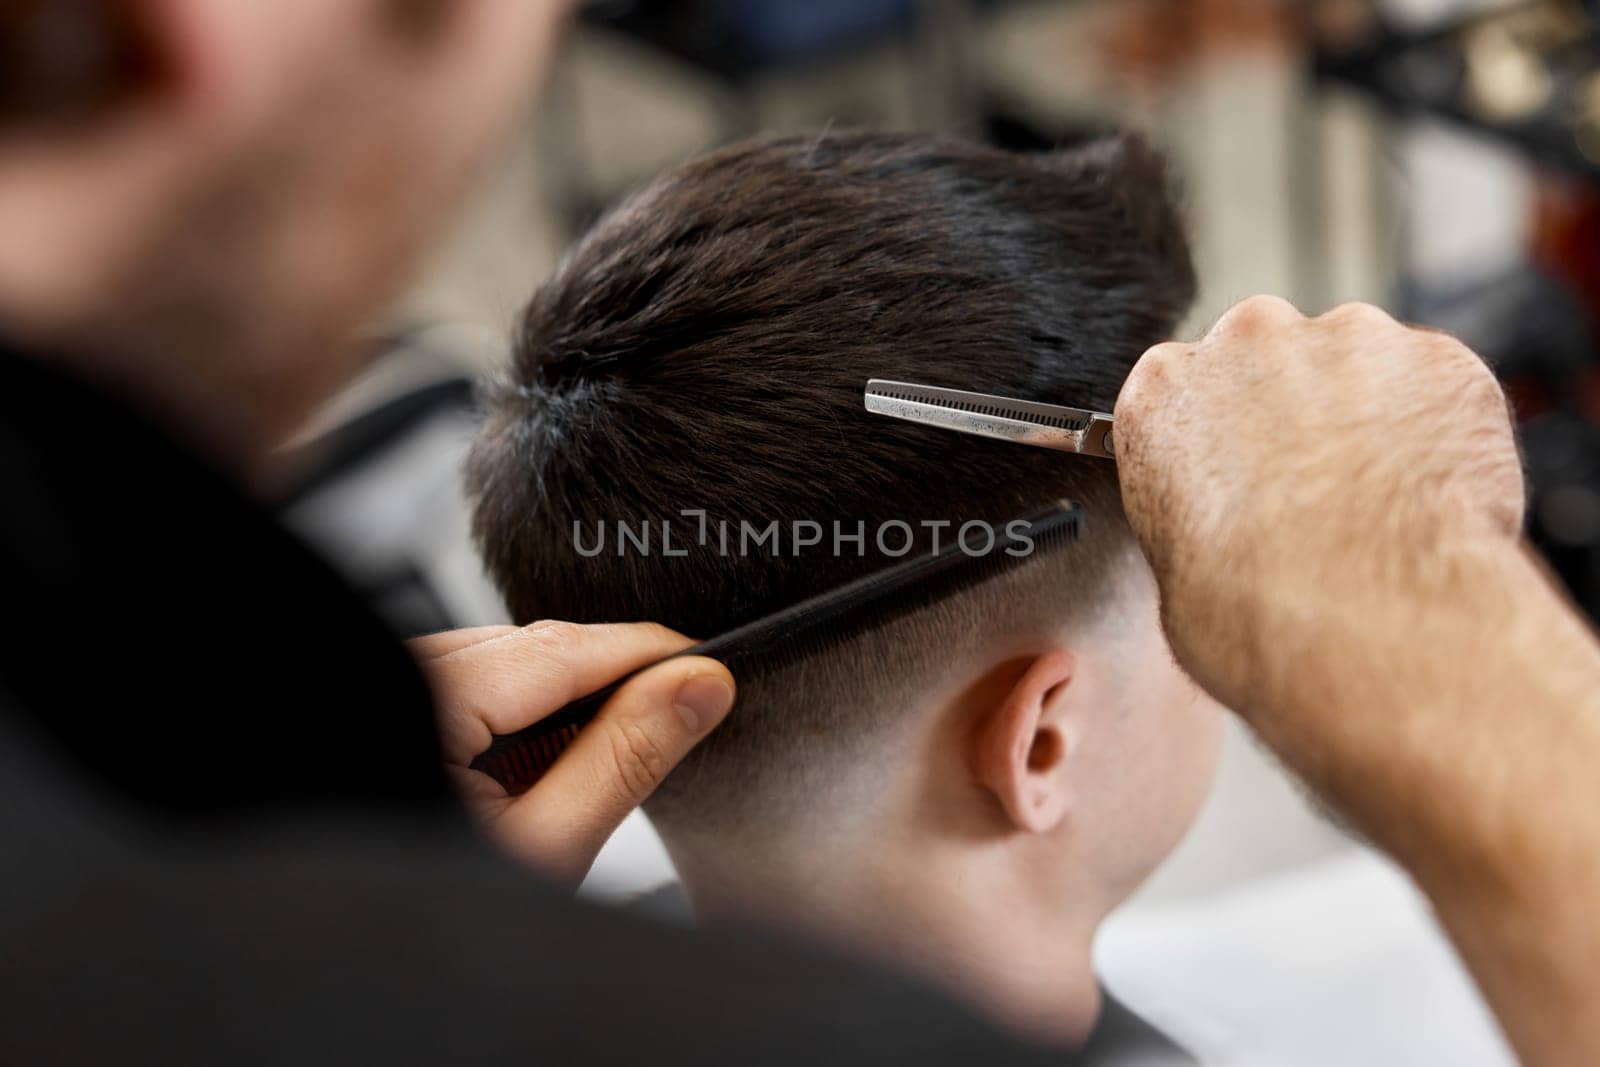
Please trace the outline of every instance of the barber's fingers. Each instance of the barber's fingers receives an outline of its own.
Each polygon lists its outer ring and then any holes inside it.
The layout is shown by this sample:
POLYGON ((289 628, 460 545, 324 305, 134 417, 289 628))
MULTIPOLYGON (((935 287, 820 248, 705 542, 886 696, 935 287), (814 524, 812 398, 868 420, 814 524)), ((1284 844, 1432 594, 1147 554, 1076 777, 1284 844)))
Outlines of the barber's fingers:
POLYGON ((1308 321, 1296 306, 1284 298, 1269 294, 1252 295, 1237 302, 1221 314, 1201 341, 1215 342, 1236 337, 1246 341, 1264 334, 1273 334, 1308 321))
MULTIPOLYGON (((431 657, 421 654, 421 664, 434 690, 446 762, 463 766, 489 746, 493 734, 507 734, 533 724, 576 698, 595 691, 631 671, 687 648, 692 640, 655 624, 580 625, 546 620, 471 642, 431 657)), ((447 634, 421 639, 446 648, 447 634)))
POLYGON ((439 657, 469 646, 501 637, 520 628, 508 625, 491 625, 447 630, 411 639, 405 643, 414 658, 424 661, 439 657))
POLYGON ((435 690, 445 757, 465 799, 506 847, 568 884, 578 883, 607 838, 694 746, 721 721, 733 704, 734 682, 727 669, 709 658, 682 658, 661 664, 624 684, 528 794, 511 798, 489 777, 467 769, 472 759, 490 745, 492 735, 512 733, 633 671, 689 647, 691 639, 653 624, 583 626, 543 621, 526 627, 489 627, 432 635, 410 644, 435 690))
POLYGON ((687 656, 661 664, 624 684, 547 772, 526 794, 508 801, 493 822, 495 834, 506 847, 562 883, 577 886, 600 849, 624 818, 644 801, 690 750, 721 722, 733 705, 736 686, 730 672, 715 660, 687 656))

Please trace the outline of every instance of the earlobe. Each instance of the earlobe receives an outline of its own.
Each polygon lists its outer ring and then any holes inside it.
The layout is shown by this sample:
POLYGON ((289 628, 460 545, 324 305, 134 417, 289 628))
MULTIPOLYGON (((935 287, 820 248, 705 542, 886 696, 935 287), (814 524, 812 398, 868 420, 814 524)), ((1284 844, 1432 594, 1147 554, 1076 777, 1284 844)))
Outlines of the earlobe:
POLYGON ((1060 824, 1071 807, 1071 783, 1066 772, 1071 739, 1069 722, 1060 709, 1069 698, 1075 659, 1069 650, 1059 649, 1037 657, 1001 701, 982 722, 977 735, 974 762, 978 780, 996 796, 1015 828, 1034 833, 1045 833, 1060 824))

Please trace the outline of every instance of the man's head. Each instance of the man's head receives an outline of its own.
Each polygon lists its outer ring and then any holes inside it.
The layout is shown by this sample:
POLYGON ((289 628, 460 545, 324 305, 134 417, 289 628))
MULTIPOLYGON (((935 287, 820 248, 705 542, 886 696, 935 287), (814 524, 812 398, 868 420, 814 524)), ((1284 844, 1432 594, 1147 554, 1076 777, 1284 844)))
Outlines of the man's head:
POLYGON ((89 370, 220 446, 249 452, 285 432, 352 371, 348 335, 390 297, 463 185, 463 178, 532 84, 566 2, 556 0, 281 0, 257 4, 215 0, 19 0, 0 13, 0 233, 0 329, 43 347, 96 349, 105 361, 89 370))
POLYGON ((964 521, 1004 522, 1064 496, 1087 508, 1084 540, 763 680, 742 678, 740 707, 662 786, 648 808, 681 864, 714 867, 719 854, 780 863, 780 854, 931 834, 964 841, 1069 838, 1085 894, 1124 894, 1177 839, 1210 775, 1211 728, 1159 636, 1153 586, 1121 517, 1114 464, 919 427, 864 414, 861 393, 868 377, 908 380, 1110 410, 1127 371, 1146 347, 1168 337, 1192 298, 1195 278, 1160 160, 1139 139, 1121 138, 1036 157, 919 136, 871 133, 759 141, 727 149, 655 180, 596 226, 527 307, 509 376, 496 392, 470 465, 478 538, 516 619, 654 620, 703 638, 888 563, 911 527, 925 551, 938 521, 946 544, 964 521), (776 519, 777 546, 753 540, 776 519))

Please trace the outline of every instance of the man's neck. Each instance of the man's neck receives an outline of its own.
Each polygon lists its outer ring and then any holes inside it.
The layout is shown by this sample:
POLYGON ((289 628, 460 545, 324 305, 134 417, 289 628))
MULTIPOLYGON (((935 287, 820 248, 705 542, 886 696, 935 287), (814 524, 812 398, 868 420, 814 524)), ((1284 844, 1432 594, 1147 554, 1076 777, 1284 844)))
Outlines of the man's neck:
POLYGON ((1099 1014, 1101 997, 1089 954, 1099 917, 1076 914, 1070 899, 1044 900, 1010 858, 991 848, 907 849, 903 856, 880 844, 869 857, 840 856, 797 847, 791 855, 764 855, 754 861, 741 851, 741 863, 700 863, 700 856, 672 850, 697 917, 706 922, 756 922, 791 927, 853 953, 866 955, 939 983, 1003 1023, 1035 1038, 1075 1046, 1085 1041, 1099 1014))

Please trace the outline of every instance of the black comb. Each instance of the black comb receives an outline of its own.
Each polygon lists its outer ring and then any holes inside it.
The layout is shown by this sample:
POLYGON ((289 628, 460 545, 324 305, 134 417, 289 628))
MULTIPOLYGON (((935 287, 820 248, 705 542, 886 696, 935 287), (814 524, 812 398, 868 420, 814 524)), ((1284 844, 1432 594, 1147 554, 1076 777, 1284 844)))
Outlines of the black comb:
MULTIPOLYGON (((721 660, 740 681, 755 678, 809 656, 1019 566, 1043 553, 1078 540, 1084 513, 1079 504, 1059 500, 1043 510, 1005 524, 981 524, 989 535, 978 541, 957 536, 938 553, 921 553, 690 647, 672 656, 705 656, 721 660)), ((564 707, 520 731, 494 737, 489 747, 472 760, 471 768, 489 775, 514 795, 535 784, 619 687, 652 663, 564 707)))

